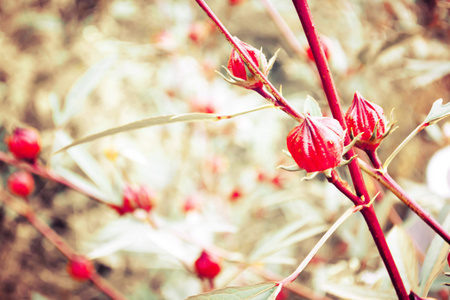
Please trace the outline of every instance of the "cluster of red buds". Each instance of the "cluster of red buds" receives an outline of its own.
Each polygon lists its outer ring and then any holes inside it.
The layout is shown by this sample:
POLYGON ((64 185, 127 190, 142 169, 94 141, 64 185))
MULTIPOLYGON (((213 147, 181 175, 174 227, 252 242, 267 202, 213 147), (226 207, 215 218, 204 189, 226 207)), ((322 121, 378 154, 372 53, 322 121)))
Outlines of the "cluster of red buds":
POLYGON ((93 274, 95 269, 93 264, 90 260, 83 256, 78 256, 78 255, 70 259, 66 268, 67 271, 70 276, 74 279, 78 281, 85 281, 90 279, 93 274))
MULTIPOLYGON (((299 167, 314 175, 319 172, 323 172, 326 176, 330 176, 330 170, 340 165, 346 164, 350 161, 343 160, 343 155, 354 145, 365 151, 375 151, 382 141, 392 130, 392 126, 386 127, 387 122, 381 107, 366 100, 357 92, 356 92, 351 106, 345 116, 345 120, 353 140, 349 145, 344 146, 344 141, 346 133, 337 120, 328 117, 312 116, 307 114, 303 122, 292 130, 287 137, 287 147, 290 154, 298 166, 293 166, 289 167, 281 166, 281 168, 291 171, 299 170, 299 167)), ((312 177, 305 177, 308 179, 312 177)))
POLYGON ((219 261, 214 255, 210 254, 205 251, 202 251, 198 259, 194 262, 195 271, 198 277, 202 279, 207 279, 211 280, 215 278, 220 272, 221 271, 221 267, 219 261))
POLYGON ((147 186, 143 185, 136 186, 128 184, 126 184, 123 190, 122 195, 123 201, 121 205, 115 205, 111 204, 110 206, 114 209, 121 215, 134 212, 136 209, 140 209, 150 212, 154 206, 155 198, 155 192, 147 186))
MULTIPOLYGON (((252 74, 237 51, 233 48, 231 52, 227 67, 226 69, 228 77, 226 77, 220 73, 225 80, 230 83, 236 85, 249 89, 256 90, 262 89, 263 83, 258 77, 252 74)), ((237 37, 233 37, 242 50, 249 56, 251 60, 259 69, 263 74, 267 77, 275 61, 277 53, 268 61, 263 53, 250 45, 241 41, 237 37)))

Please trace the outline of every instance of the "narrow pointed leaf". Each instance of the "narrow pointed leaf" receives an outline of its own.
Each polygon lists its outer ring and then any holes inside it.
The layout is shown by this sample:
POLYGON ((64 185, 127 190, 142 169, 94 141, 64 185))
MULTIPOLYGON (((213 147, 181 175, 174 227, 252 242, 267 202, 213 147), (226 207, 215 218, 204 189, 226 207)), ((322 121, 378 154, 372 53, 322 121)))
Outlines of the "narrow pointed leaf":
MULTIPOLYGON (((424 297, 428 294, 429 289, 436 278, 442 271, 446 263, 446 259, 450 246, 444 242, 440 236, 435 236, 427 252, 424 262, 422 266, 421 279, 419 287, 419 292, 418 294, 424 297)), ((448 215, 442 225, 445 230, 450 230, 450 215, 448 215)))
POLYGON ((450 115, 450 102, 444 105, 442 104, 443 100, 443 98, 439 99, 434 102, 432 107, 424 122, 425 123, 429 123, 430 125, 435 123, 450 115))
POLYGON ((240 287, 230 287, 213 291, 211 292, 189 297, 185 300, 265 300, 270 299, 271 295, 276 291, 278 286, 275 282, 268 282, 266 283, 262 283, 255 285, 240 287))
POLYGON ((167 115, 147 118, 145 119, 133 122, 120 126, 108 129, 104 131, 94 134, 85 137, 74 141, 66 146, 55 152, 56 153, 66 150, 74 146, 93 141, 101 138, 123 132, 159 125, 164 125, 173 123, 186 122, 213 121, 228 119, 260 110, 275 107, 271 104, 265 105, 252 109, 230 115, 222 115, 202 113, 192 113, 176 115, 167 115))
POLYGON ((112 55, 107 57, 90 67, 73 85, 66 97, 63 111, 59 121, 61 124, 67 122, 70 118, 76 114, 81 111, 83 104, 83 100, 93 91, 104 76, 110 69, 113 65, 116 60, 116 56, 112 55))

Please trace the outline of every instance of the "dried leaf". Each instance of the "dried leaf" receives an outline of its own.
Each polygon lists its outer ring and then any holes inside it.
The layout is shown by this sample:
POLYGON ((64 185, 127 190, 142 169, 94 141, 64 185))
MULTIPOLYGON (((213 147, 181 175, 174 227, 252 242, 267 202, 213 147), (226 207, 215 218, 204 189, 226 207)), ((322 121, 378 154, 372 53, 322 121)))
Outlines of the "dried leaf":
POLYGON ((211 292, 189 297, 185 300, 265 300, 270 299, 271 295, 277 290, 277 284, 273 282, 268 282, 266 283, 261 283, 256 285, 240 287, 230 287, 213 291, 211 292))

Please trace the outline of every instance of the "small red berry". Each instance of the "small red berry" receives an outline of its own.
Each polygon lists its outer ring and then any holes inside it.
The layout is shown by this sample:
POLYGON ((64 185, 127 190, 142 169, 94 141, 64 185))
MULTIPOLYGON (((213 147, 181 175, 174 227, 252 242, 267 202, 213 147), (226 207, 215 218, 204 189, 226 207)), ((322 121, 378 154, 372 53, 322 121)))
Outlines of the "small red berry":
POLYGON ((235 202, 239 200, 243 195, 243 194, 240 188, 237 188, 233 189, 229 196, 229 198, 231 202, 235 202))
MULTIPOLYGON (((321 45, 325 55, 326 59, 329 60, 331 54, 332 44, 331 40, 328 38, 324 36, 321 36, 319 39, 320 45, 321 45)), ((311 48, 309 46, 306 48, 306 52, 309 59, 313 62, 315 61, 311 48)))
POLYGON ((7 182, 10 192, 18 196, 25 197, 29 196, 33 191, 35 186, 35 183, 33 178, 31 174, 25 171, 16 171, 10 175, 7 182))
MULTIPOLYGON (((248 89, 254 89, 263 87, 263 83, 259 79, 255 77, 248 71, 246 66, 244 62, 239 55, 237 51, 233 48, 231 52, 227 67, 231 74, 235 77, 246 81, 238 84, 248 89)), ((267 75, 269 71, 267 60, 264 54, 260 51, 253 47, 241 41, 235 37, 236 41, 250 57, 253 63, 261 70, 264 75, 267 75)))
POLYGON ((200 256, 195 262, 195 270, 197 274, 200 278, 212 279, 216 277, 221 270, 220 264, 216 258, 205 251, 202 251, 201 255, 200 256))
POLYGON ((344 149, 344 131, 337 120, 327 117, 314 117, 307 115, 302 123, 290 132, 287 137, 287 147, 298 166, 309 172, 321 172, 335 167, 341 162, 344 149))
POLYGON ((92 262, 85 257, 81 256, 76 256, 70 260, 67 266, 67 271, 72 278, 76 280, 81 281, 89 280, 91 277, 94 271, 94 266, 92 262))
POLYGON ((30 128, 16 128, 12 135, 8 136, 5 141, 8 145, 10 151, 19 159, 23 159, 34 162, 38 155, 41 149, 41 145, 40 136, 37 130, 30 128))
POLYGON ((361 133, 363 134, 356 143, 357 147, 363 150, 375 150, 380 144, 386 131, 386 121, 383 110, 381 107, 376 104, 370 102, 362 97, 360 93, 356 91, 351 105, 345 115, 345 119, 349 132, 355 136, 361 133))

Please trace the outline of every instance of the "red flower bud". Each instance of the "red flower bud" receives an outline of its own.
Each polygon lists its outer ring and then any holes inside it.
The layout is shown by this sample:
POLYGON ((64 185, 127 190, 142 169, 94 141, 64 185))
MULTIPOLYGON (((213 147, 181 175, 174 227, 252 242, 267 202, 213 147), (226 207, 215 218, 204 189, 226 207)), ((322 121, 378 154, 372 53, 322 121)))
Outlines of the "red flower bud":
POLYGON ((237 187, 233 189, 229 196, 229 198, 231 202, 235 202, 239 200, 243 195, 242 190, 238 187, 237 187))
POLYGON ((122 195, 123 200, 122 205, 109 205, 114 209, 121 215, 133 212, 137 209, 142 209, 148 212, 150 212, 154 205, 155 194, 153 190, 144 185, 137 186, 133 186, 129 184, 126 184, 123 190, 122 195))
POLYGON ((359 92, 355 92, 352 103, 345 116, 345 120, 349 131, 355 136, 362 133, 360 139, 356 142, 356 146, 363 150, 375 150, 381 142, 386 130, 386 121, 383 110, 380 106, 370 102, 361 96, 359 92))
POLYGON ((203 250, 200 256, 195 262, 195 270, 197 274, 200 278, 204 278, 211 279, 215 278, 221 270, 220 264, 216 258, 204 251, 203 250))
POLYGON ((10 191, 10 192, 18 196, 25 197, 29 196, 33 191, 35 186, 34 180, 31 174, 25 171, 18 171, 13 173, 9 176, 7 183, 10 191))
MULTIPOLYGON (((263 84, 261 81, 251 74, 251 73, 247 68, 244 62, 239 55, 237 51, 233 48, 231 52, 227 67, 230 72, 233 76, 245 81, 245 82, 238 84, 248 89, 262 88, 263 84)), ((264 54, 260 51, 253 47, 241 41, 237 38, 234 38, 237 42, 250 57, 253 63, 261 70, 264 75, 267 75, 269 71, 267 60, 264 54)))
POLYGON ((314 117, 307 115, 302 123, 291 131, 287 137, 287 147, 297 165, 308 172, 321 172, 335 167, 341 162, 344 149, 344 131, 337 120, 327 117, 314 117))
POLYGON ((66 269, 69 274, 72 278, 76 280, 81 281, 89 280, 91 277, 94 271, 94 266, 92 262, 85 257, 81 256, 77 256, 73 258, 69 261, 69 262, 66 269))
POLYGON ((8 145, 10 151, 19 159, 23 159, 34 162, 38 155, 41 149, 41 145, 40 136, 37 130, 30 128, 18 128, 14 130, 12 135, 8 136, 5 141, 8 145))
MULTIPOLYGON (((320 45, 322 46, 325 56, 327 60, 330 58, 332 46, 332 43, 330 39, 324 36, 321 36, 319 39, 320 45)), ((315 60, 311 49, 309 46, 306 48, 306 52, 309 59, 313 62, 315 62, 315 60)))

